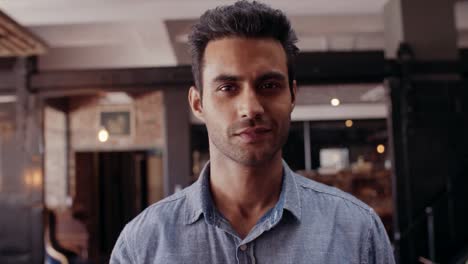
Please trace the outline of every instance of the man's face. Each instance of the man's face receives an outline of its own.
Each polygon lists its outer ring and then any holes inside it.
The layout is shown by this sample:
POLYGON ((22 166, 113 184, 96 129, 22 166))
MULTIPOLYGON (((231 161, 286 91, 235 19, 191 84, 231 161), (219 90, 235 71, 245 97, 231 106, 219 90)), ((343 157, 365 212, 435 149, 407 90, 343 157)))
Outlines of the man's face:
MULTIPOLYGON (((205 122, 208 132, 210 143, 210 154, 219 157, 226 157, 234 161, 247 166, 261 165, 275 158, 281 157, 281 148, 287 139, 290 123, 290 117, 294 104, 289 87, 286 55, 280 43, 271 39, 258 39, 235 37, 229 37, 209 42, 205 50, 204 56, 202 77, 203 83, 203 100, 198 91, 192 87, 190 91, 189 98, 194 114, 205 122)), ((295 82, 292 92, 296 92, 295 82)))

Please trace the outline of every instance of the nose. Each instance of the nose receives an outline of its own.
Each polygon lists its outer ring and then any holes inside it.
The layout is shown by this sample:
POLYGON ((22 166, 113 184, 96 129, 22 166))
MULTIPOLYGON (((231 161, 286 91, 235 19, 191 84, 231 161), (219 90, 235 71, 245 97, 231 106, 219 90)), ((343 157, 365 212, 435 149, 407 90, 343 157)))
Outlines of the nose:
POLYGON ((241 96, 240 94, 239 98, 239 102, 238 107, 239 116, 243 119, 248 118, 252 119, 256 119, 260 118, 264 113, 264 108, 260 99, 258 95, 253 87, 247 87, 242 90, 241 96))

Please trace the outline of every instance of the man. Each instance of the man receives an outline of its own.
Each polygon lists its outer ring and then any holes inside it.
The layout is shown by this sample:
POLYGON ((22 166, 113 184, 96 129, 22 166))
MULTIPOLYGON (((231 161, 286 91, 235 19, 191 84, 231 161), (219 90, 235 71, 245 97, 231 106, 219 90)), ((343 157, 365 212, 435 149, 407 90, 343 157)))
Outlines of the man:
POLYGON ((392 249, 382 224, 373 210, 350 195, 307 179, 292 172, 282 158, 281 149, 287 138, 296 92, 293 62, 298 50, 295 45, 296 37, 288 20, 282 12, 256 2, 241 1, 232 5, 220 7, 206 12, 195 26, 190 37, 193 58, 192 67, 196 85, 189 90, 189 103, 194 114, 206 124, 209 136, 210 160, 201 173, 198 181, 189 187, 149 207, 124 228, 115 246, 110 263, 394 263, 392 249))

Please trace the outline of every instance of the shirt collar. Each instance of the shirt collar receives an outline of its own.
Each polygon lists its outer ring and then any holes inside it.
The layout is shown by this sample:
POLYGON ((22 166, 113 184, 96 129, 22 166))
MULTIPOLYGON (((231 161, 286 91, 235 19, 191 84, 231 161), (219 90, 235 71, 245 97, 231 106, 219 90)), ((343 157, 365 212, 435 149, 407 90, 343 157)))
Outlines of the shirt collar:
MULTIPOLYGON (((208 161, 205 165, 200 173, 199 179, 191 186, 187 190, 186 212, 185 223, 187 224, 191 224, 197 221, 203 213, 206 222, 210 224, 215 224, 217 214, 216 213, 216 209, 213 202, 209 185, 210 173, 210 162, 208 161)), ((277 203, 283 204, 283 208, 291 213, 299 222, 301 218, 301 201, 299 193, 298 186, 294 177, 294 172, 289 167, 285 161, 283 161, 283 176, 282 187, 279 202, 277 203)))
POLYGON ((296 182, 295 176, 293 171, 289 167, 283 159, 283 172, 284 174, 282 190, 282 194, 284 194, 284 208, 290 212, 295 216, 297 220, 301 221, 301 200, 299 192, 299 186, 296 182))
POLYGON ((212 219, 214 214, 213 213, 213 207, 214 207, 211 196, 211 192, 209 187, 210 167, 210 162, 208 161, 205 165, 201 171, 198 179, 193 185, 189 187, 187 191, 186 212, 186 224, 191 224, 198 220, 203 213, 207 219, 212 219))

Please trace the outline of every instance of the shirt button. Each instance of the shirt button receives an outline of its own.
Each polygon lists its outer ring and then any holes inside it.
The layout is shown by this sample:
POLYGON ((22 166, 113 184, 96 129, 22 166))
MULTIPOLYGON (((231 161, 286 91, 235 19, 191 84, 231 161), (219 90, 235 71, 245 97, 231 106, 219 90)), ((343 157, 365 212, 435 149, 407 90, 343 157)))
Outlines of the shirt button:
POLYGON ((245 244, 244 244, 240 246, 240 250, 245 251, 247 249, 247 245, 245 244))

